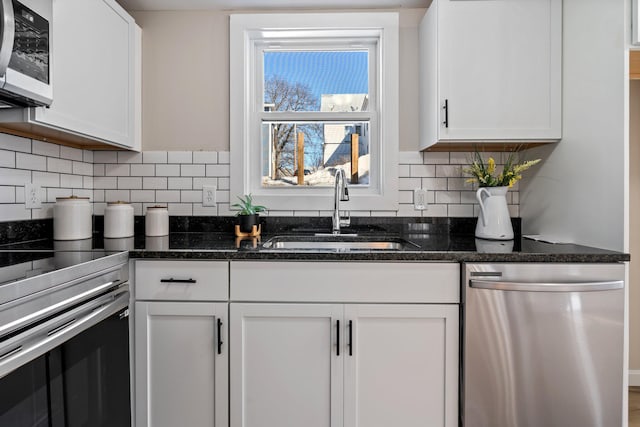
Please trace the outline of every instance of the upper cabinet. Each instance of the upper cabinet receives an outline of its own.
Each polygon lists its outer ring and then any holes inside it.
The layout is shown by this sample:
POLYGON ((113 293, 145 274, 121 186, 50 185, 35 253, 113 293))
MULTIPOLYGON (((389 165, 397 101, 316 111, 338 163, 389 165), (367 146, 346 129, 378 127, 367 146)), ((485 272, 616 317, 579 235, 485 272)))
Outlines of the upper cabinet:
POLYGON ((481 142, 549 142, 561 139, 561 92, 562 0, 433 0, 420 25, 420 112, 421 116, 420 149, 426 149, 437 143, 481 142))
POLYGON ((141 31, 131 16, 113 0, 53 0, 52 62, 53 102, 50 108, 36 108, 12 109, 0 112, 0 127, 9 132, 43 137, 50 140, 91 147, 106 144, 140 151, 141 41, 141 31))

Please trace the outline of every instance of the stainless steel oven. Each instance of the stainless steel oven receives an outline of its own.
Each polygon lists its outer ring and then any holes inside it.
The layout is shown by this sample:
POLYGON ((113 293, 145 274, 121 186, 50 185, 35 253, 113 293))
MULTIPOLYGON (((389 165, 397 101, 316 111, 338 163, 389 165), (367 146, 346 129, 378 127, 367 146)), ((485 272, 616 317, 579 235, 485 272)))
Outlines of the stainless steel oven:
POLYGON ((52 43, 52 0, 0 0, 0 108, 9 108, 19 106, 36 106, 51 105, 53 94, 51 77, 52 43))
MULTIPOLYGON (((128 312, 129 298, 127 253, 107 254, 103 252, 90 261, 84 261, 77 265, 55 268, 56 257, 52 256, 12 265, 5 273, 4 284, 0 283, 0 426, 25 427, 71 427, 80 426, 103 427, 112 426, 125 427, 130 425, 129 323, 128 312), (19 280, 10 279, 17 270, 19 280)), ((0 268, 0 282, 4 272, 0 268)))

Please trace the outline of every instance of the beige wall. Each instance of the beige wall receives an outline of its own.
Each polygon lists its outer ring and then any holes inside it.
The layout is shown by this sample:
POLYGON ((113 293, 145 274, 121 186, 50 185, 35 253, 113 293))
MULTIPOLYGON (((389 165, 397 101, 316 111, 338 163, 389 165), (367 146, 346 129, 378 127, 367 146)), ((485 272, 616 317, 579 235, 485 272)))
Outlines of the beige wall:
MULTIPOLYGON (((228 12, 214 11, 164 11, 144 12, 131 12, 143 31, 143 91, 142 150, 204 150, 229 151, 229 83, 228 12)), ((418 67, 417 63, 418 47, 417 27, 426 9, 401 9, 400 16, 400 149, 406 151, 417 150, 418 116, 418 67)))
POLYGON ((630 126, 629 144, 630 168, 629 176, 630 220, 629 250, 631 255, 629 293, 629 370, 640 370, 640 163, 636 160, 640 159, 640 81, 631 81, 630 86, 629 118, 630 126))

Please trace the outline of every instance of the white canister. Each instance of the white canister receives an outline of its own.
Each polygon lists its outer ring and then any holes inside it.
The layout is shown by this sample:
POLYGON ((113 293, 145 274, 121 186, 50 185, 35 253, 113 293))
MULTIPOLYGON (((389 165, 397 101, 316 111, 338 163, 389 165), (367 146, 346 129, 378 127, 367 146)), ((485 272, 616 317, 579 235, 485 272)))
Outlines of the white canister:
POLYGON ((134 236, 134 210, 132 205, 128 203, 119 201, 117 202, 109 202, 106 207, 104 213, 104 238, 122 238, 134 236))
POLYGON ((57 198, 53 209, 54 225, 54 240, 74 240, 87 239, 92 237, 92 210, 89 198, 73 196, 57 198))
POLYGON ((147 208, 145 222, 145 236, 165 236, 169 234, 169 219, 168 208, 164 206, 151 206, 147 208))

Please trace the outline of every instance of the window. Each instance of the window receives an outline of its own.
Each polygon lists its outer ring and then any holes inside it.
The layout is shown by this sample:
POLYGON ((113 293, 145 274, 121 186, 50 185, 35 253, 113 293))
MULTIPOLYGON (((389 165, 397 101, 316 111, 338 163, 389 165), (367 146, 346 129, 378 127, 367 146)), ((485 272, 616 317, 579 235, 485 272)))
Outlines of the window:
POLYGON ((398 94, 398 19, 396 13, 346 13, 342 14, 294 14, 232 15, 230 28, 231 132, 231 193, 235 195, 252 193, 259 202, 277 210, 332 210, 334 177, 338 168, 345 171, 349 181, 351 201, 343 206, 348 210, 397 209, 398 94))

